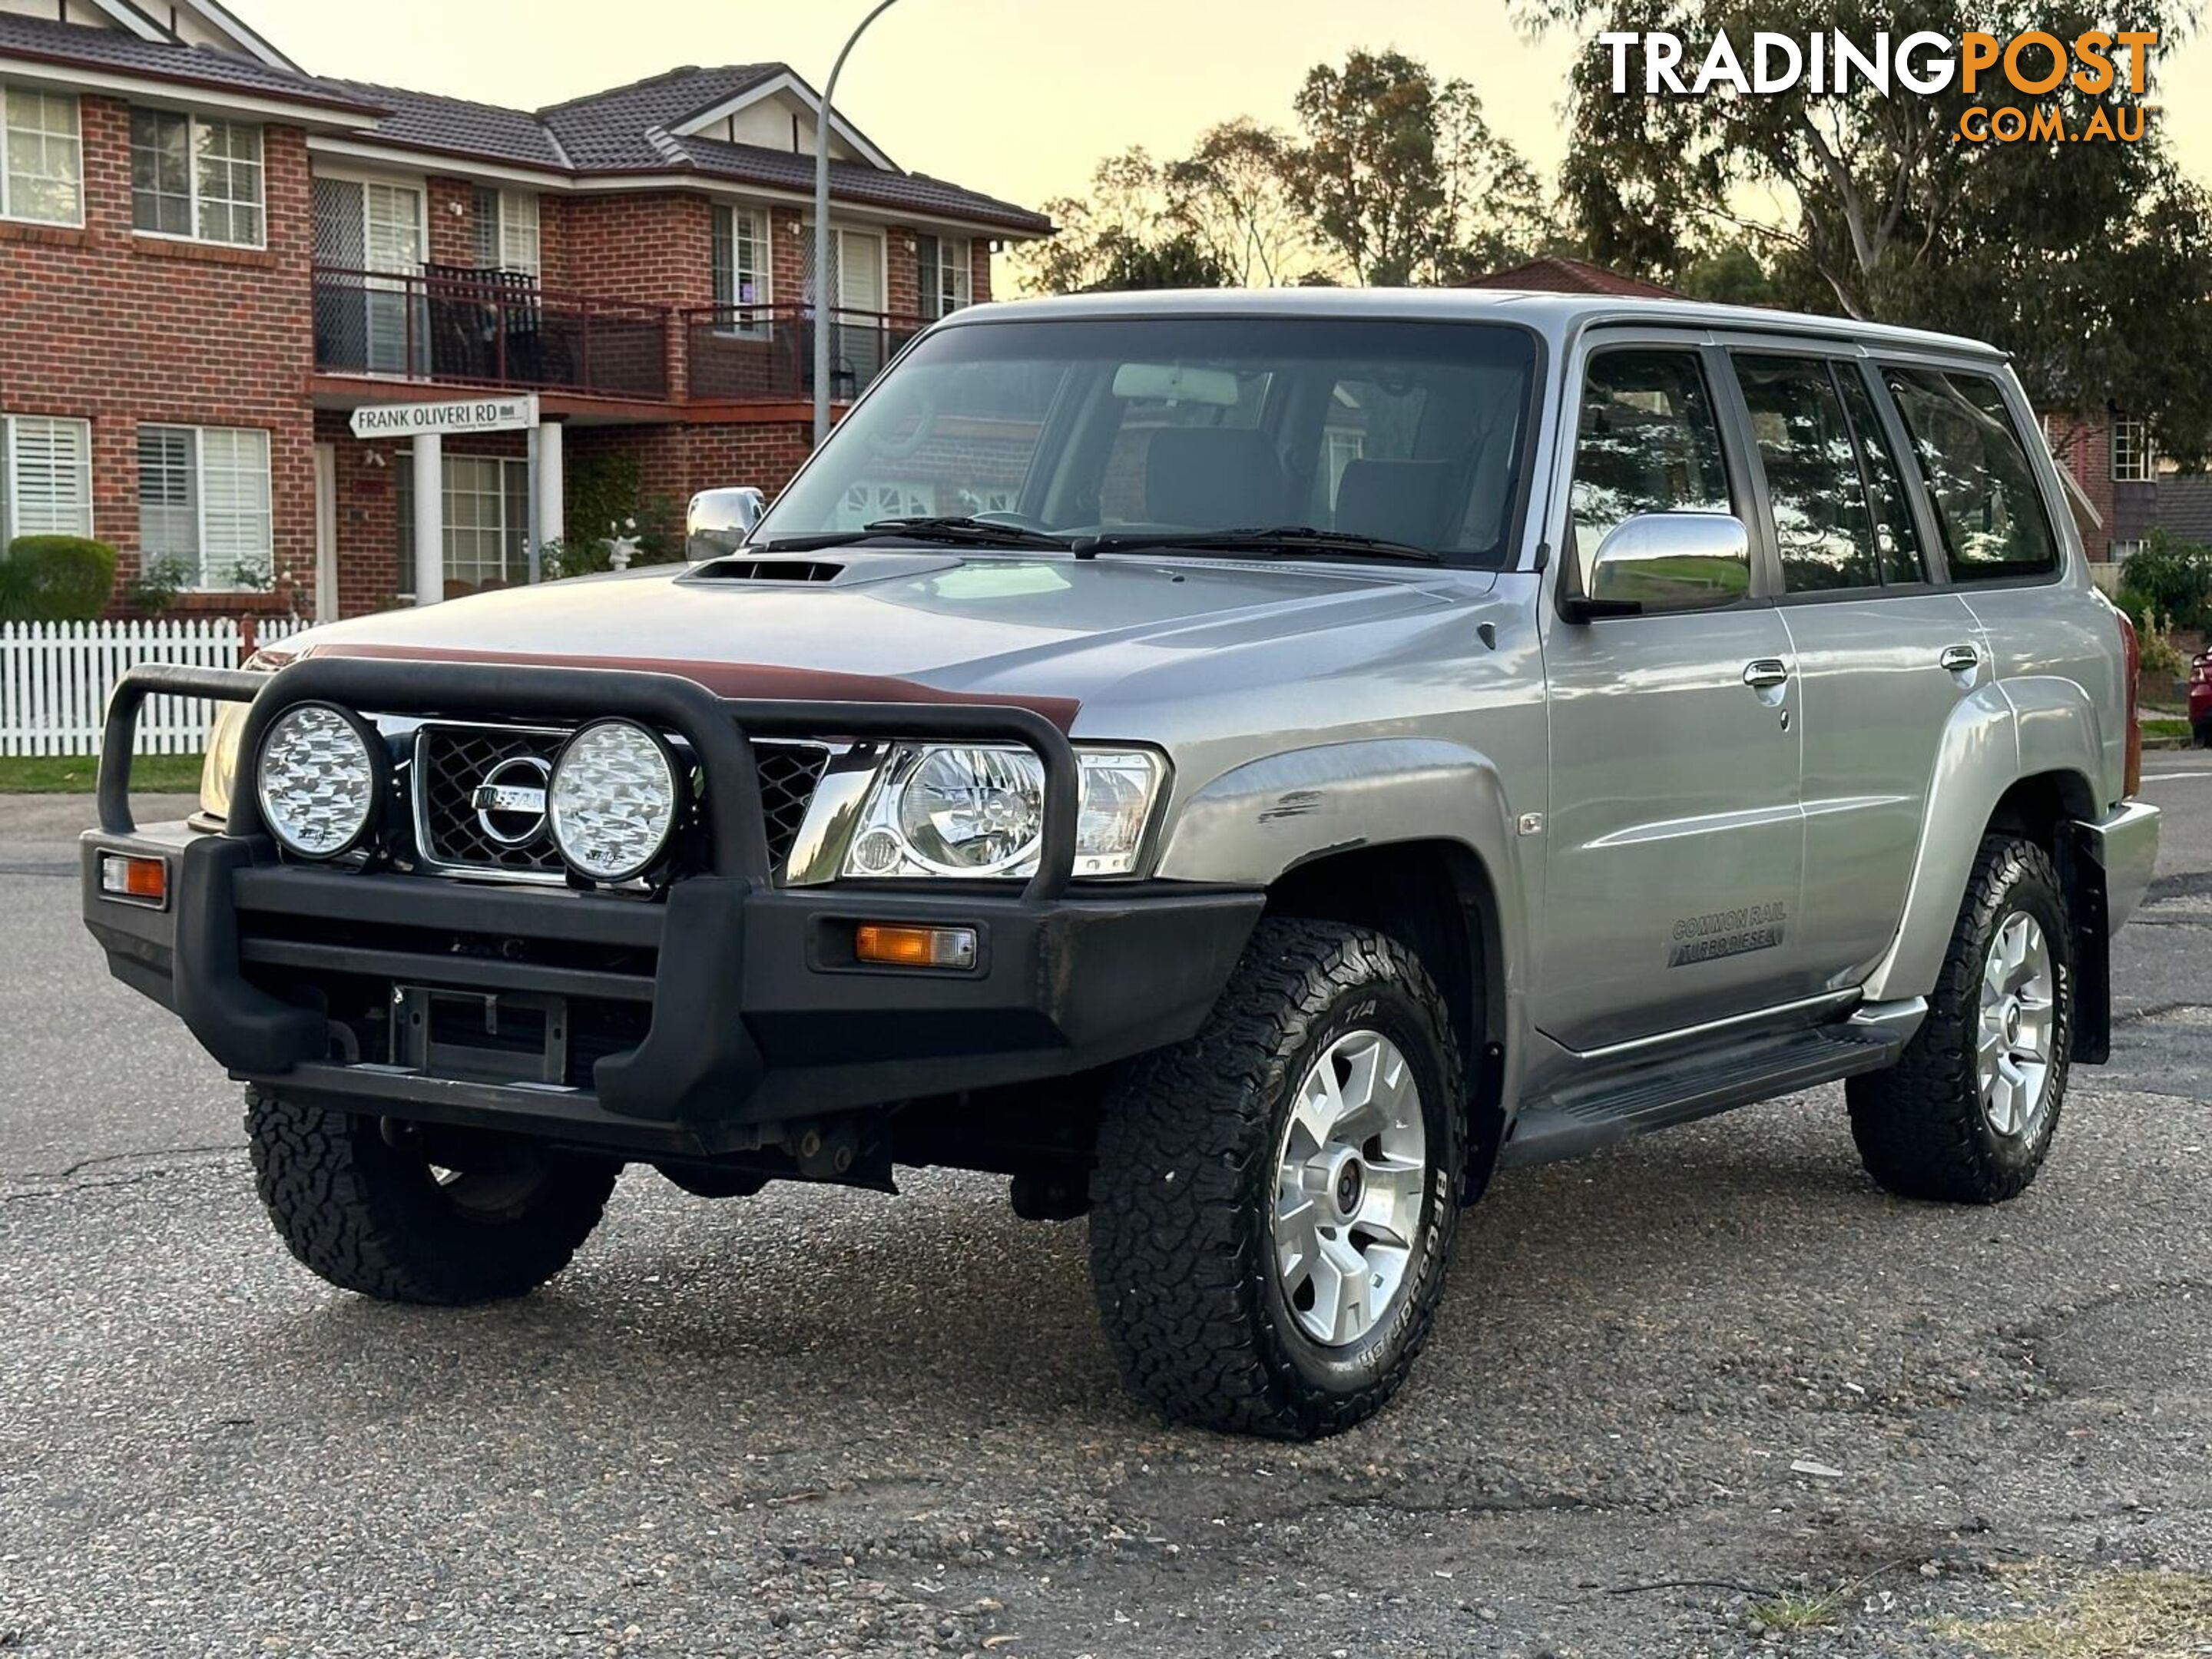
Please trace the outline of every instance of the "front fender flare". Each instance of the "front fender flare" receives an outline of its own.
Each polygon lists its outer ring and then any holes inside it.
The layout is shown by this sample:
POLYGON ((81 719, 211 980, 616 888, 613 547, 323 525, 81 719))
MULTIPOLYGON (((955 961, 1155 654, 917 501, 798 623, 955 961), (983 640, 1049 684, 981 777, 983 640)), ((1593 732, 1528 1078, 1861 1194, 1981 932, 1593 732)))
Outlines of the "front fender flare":
POLYGON ((1157 867, 1163 878, 1266 887, 1288 871, 1329 854, 1413 841, 1454 841, 1471 849, 1488 873, 1498 914, 1494 916, 1509 1006, 1518 1006, 1529 920, 1520 868, 1515 860, 1514 815, 1499 770, 1488 757, 1463 744, 1437 739, 1390 737, 1323 744, 1269 756, 1232 769, 1203 785, 1180 806, 1157 867))

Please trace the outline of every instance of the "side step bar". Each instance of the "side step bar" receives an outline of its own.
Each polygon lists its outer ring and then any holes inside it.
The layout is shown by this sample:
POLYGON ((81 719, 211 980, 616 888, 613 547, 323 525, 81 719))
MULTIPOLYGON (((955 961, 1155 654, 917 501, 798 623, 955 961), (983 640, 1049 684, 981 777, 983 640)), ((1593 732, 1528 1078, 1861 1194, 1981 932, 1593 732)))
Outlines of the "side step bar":
POLYGON ((1519 1113, 1499 1153, 1499 1167, 1516 1167, 1576 1158, 1637 1135, 1887 1066, 1897 1060, 1906 1037, 1869 1021, 1806 1030, 1714 1051, 1531 1105, 1519 1113))

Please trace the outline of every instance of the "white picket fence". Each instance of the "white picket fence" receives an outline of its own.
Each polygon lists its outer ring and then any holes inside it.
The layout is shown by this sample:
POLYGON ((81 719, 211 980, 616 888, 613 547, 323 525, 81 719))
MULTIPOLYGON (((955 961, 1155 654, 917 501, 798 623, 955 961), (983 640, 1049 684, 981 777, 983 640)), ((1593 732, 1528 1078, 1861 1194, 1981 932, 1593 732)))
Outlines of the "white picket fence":
MULTIPOLYGON (((240 664, 241 627, 234 619, 0 624, 0 756, 94 756, 100 748, 108 691, 126 669, 147 661, 228 668, 240 664)), ((136 753, 194 753, 203 749, 213 706, 205 700, 163 696, 148 699, 138 723, 136 753)), ((306 624, 289 620, 260 620, 254 625, 257 646, 283 639, 306 624)))

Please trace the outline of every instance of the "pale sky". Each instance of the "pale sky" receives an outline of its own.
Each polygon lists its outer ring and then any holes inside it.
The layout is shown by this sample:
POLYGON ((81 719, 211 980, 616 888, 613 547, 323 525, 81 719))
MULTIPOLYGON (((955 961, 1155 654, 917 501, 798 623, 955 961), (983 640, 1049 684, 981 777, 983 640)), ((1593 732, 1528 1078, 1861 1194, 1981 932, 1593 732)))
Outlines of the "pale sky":
MULTIPOLYGON (((900 0, 855 47, 840 86, 839 108, 902 166, 1031 206, 1055 195, 1080 194, 1098 157, 1139 143, 1164 158, 1181 154, 1203 127, 1241 113, 1286 126, 1291 95, 1307 68, 1358 47, 1395 47, 1474 86, 1492 122, 1550 179, 1568 145, 1559 111, 1575 44, 1562 33, 1533 44, 1514 30, 1498 0, 900 0)), ((234 12, 307 69, 529 109, 681 65, 781 60, 821 88, 839 46, 871 0, 226 0, 234 12)), ((2212 42, 2203 38, 2158 52, 2155 67, 2167 137, 2194 176, 2212 183, 2212 42)))

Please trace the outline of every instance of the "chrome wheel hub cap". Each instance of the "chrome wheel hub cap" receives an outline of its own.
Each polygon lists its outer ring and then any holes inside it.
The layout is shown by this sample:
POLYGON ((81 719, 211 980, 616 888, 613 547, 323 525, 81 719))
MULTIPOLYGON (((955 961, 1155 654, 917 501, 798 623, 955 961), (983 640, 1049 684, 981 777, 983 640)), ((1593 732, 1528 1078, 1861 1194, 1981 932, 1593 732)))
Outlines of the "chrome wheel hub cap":
POLYGON ((2049 944, 2038 922, 2026 913, 2014 912, 1997 929, 1989 950, 1981 985, 1977 1067, 1981 1107, 1994 1133, 2018 1139, 2030 1133, 2039 1121, 2047 1103, 2056 1022, 2056 971, 2049 944))
POLYGON ((1341 1346, 1360 1340, 1389 1314, 1403 1284, 1418 1239, 1428 1176, 1425 1126, 1417 1085, 1404 1054, 1387 1036, 1361 1030, 1338 1038, 1316 1059, 1296 1091, 1279 1152, 1273 1235, 1277 1270, 1285 1299, 1304 1334, 1325 1346, 1341 1346))

